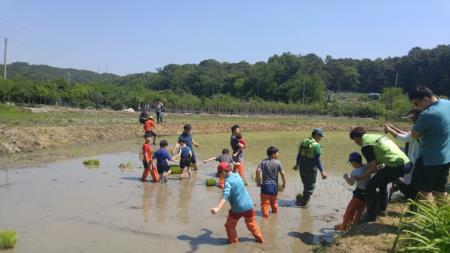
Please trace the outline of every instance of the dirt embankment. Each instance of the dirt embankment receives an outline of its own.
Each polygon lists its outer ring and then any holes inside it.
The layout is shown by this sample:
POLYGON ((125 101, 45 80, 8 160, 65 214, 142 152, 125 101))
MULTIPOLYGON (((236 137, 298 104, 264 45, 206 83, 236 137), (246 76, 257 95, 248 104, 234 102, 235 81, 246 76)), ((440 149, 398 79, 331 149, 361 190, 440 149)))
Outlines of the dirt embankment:
POLYGON ((388 207, 388 216, 384 217, 380 217, 378 221, 366 224, 359 224, 350 228, 350 230, 337 236, 333 242, 329 245, 317 246, 313 252, 354 253, 352 252, 369 253, 376 253, 391 252, 396 236, 397 238, 398 228, 402 214, 407 207, 402 201, 398 202, 390 203, 388 207))
MULTIPOLYGON (((63 148, 72 145, 85 145, 97 143, 106 143, 140 137, 143 134, 142 125, 136 124, 103 124, 101 125, 86 125, 64 126, 0 126, 0 156, 16 153, 36 151, 43 149, 63 148)), ((264 120, 258 120, 256 118, 254 123, 244 123, 239 125, 246 131, 288 131, 304 129, 309 129, 312 127, 322 127, 328 130, 348 130, 352 125, 336 125, 330 124, 308 125, 304 124, 300 125, 288 125, 281 123, 264 123, 264 120)), ((229 131, 230 125, 216 122, 200 122, 194 125, 193 133, 221 133, 229 131)), ((161 126, 162 130, 160 135, 173 135, 181 133, 183 123, 168 122, 161 126)))
MULTIPOLYGON (((0 122, 0 158, 11 154, 68 147, 75 145, 83 145, 107 143, 137 138, 143 134, 142 125, 137 124, 138 113, 130 113, 107 110, 97 110, 57 107, 41 107, 39 108, 26 108, 25 112, 19 111, 15 116, 0 122)), ((321 127, 328 131, 340 130, 347 131, 353 126, 361 123, 368 126, 374 130, 381 130, 378 121, 353 118, 337 118, 318 116, 251 115, 214 115, 184 114, 168 114, 162 128, 161 135, 174 135, 181 132, 183 124, 188 123, 192 124, 194 133, 220 133, 229 132, 231 125, 238 123, 244 131, 278 131, 309 130, 315 127, 321 127)))

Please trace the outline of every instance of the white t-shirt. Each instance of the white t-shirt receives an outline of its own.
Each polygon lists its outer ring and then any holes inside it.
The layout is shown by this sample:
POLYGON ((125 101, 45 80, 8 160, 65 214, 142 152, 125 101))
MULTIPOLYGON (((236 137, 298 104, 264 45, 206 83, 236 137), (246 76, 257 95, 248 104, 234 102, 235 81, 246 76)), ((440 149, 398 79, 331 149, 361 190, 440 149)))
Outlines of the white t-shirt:
MULTIPOLYGON (((356 176, 360 176, 367 171, 368 167, 367 164, 361 167, 353 169, 352 173, 351 171, 351 176, 356 177, 356 176)), ((361 179, 357 179, 356 182, 357 188, 364 190, 366 189, 366 185, 367 183, 370 179, 370 177, 366 177, 368 178, 361 179)))
POLYGON ((410 161, 410 162, 414 164, 416 160, 419 156, 420 155, 419 151, 420 145, 417 139, 413 138, 412 139, 411 132, 406 133, 408 134, 398 134, 396 138, 402 142, 405 143, 409 143, 408 152, 408 154, 407 154, 410 161))

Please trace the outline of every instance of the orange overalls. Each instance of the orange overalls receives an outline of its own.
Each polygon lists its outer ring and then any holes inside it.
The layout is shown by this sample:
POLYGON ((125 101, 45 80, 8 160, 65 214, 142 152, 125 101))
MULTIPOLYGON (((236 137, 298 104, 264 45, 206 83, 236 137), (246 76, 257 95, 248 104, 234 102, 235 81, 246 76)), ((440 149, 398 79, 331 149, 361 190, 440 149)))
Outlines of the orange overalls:
POLYGON ((264 218, 268 218, 269 216, 269 207, 273 208, 272 209, 272 213, 275 214, 278 212, 278 204, 277 195, 260 194, 261 200, 261 207, 262 215, 264 218))
POLYGON ((263 239, 260 228, 258 226, 255 219, 256 215, 254 208, 250 210, 245 212, 239 213, 233 213, 230 209, 229 213, 225 226, 228 238, 229 243, 235 243, 239 242, 239 240, 237 236, 236 227, 237 223, 241 217, 244 217, 247 228, 252 234, 255 238, 256 241, 262 243, 263 239))
POLYGON ((347 206, 343 219, 342 223, 335 226, 335 229, 344 231, 347 230, 348 225, 351 224, 357 224, 366 206, 366 202, 354 197, 352 197, 352 198, 348 205, 347 206))
POLYGON ((143 158, 144 156, 143 160, 144 170, 141 179, 143 181, 145 181, 149 174, 150 174, 152 178, 152 182, 158 182, 159 180, 159 175, 157 171, 157 168, 151 163, 152 159, 152 154, 151 145, 146 143, 142 146, 143 158))
POLYGON ((241 163, 236 163, 233 168, 233 172, 238 173, 245 181, 245 169, 243 164, 241 163))

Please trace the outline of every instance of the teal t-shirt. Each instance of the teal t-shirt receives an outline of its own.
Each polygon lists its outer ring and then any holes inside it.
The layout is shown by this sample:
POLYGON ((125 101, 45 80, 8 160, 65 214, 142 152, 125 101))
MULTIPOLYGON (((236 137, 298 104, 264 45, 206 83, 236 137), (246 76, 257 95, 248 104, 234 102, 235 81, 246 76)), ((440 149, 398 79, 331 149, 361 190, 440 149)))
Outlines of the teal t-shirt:
POLYGON ((253 209, 253 202, 250 196, 247 191, 243 181, 239 174, 235 173, 231 173, 225 180, 224 185, 223 195, 223 199, 228 200, 231 206, 231 211, 234 213, 240 213, 248 211, 253 209))
POLYGON ((431 166, 442 165, 450 163, 450 101, 445 99, 441 99, 431 105, 421 113, 416 123, 413 127, 413 130, 421 134, 420 145, 420 155, 422 158, 424 165, 431 166))

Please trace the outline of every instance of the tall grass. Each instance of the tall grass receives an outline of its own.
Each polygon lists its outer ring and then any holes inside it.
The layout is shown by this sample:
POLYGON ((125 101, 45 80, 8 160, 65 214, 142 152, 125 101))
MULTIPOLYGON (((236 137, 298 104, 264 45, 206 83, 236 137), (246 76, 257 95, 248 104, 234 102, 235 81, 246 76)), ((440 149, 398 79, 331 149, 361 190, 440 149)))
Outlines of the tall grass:
POLYGON ((450 206, 449 204, 439 207, 436 204, 427 202, 412 202, 409 204, 417 206, 417 211, 408 211, 407 213, 413 215, 412 218, 402 219, 399 228, 399 234, 394 243, 394 249, 399 246, 398 252, 416 252, 431 253, 450 252, 450 206))

